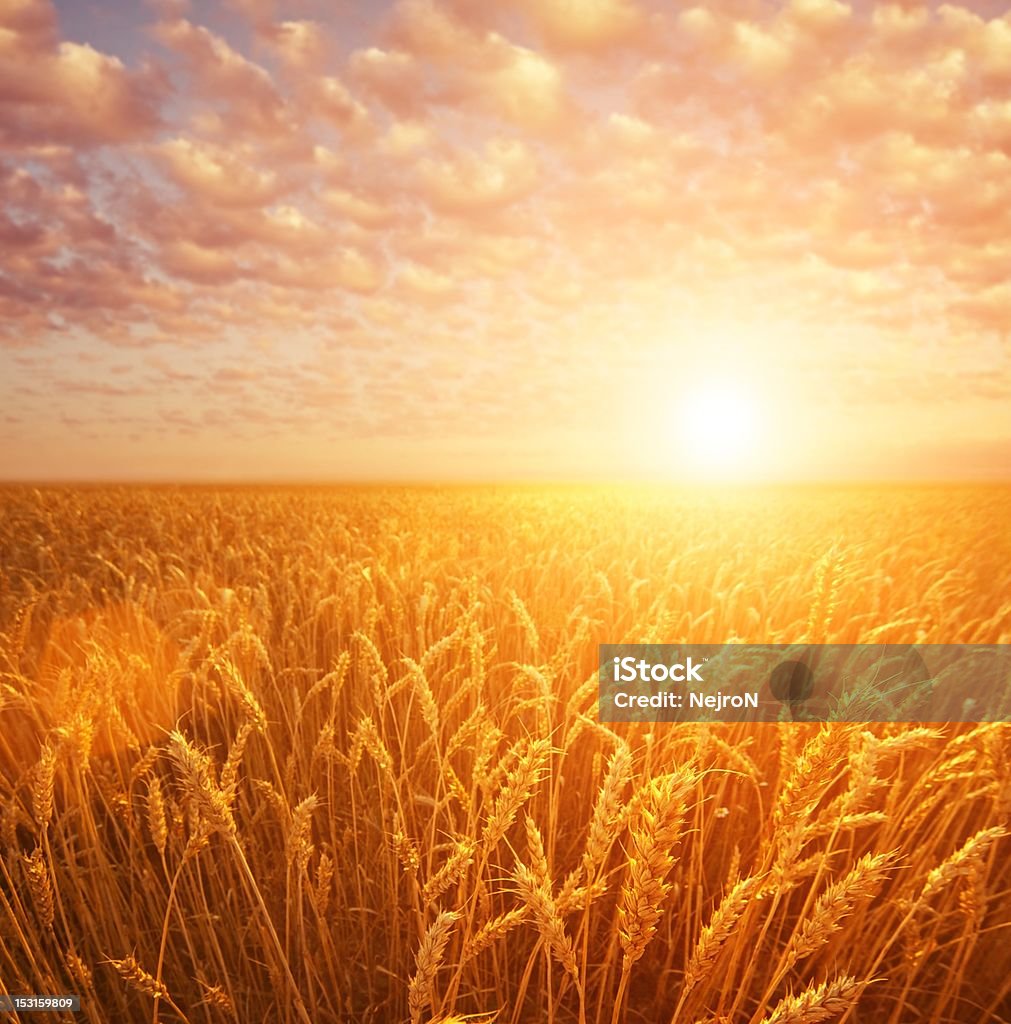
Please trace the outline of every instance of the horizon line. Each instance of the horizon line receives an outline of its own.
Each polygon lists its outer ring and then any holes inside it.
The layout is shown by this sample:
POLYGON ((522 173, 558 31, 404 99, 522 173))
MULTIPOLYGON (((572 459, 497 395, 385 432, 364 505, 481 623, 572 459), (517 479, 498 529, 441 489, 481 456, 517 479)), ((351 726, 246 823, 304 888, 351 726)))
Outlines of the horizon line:
POLYGON ((236 477, 202 478, 67 477, 31 478, 0 477, 0 487, 334 487, 424 487, 513 486, 523 487, 544 486, 612 486, 717 489, 807 486, 1011 486, 1011 474, 1002 476, 956 477, 899 477, 867 476, 786 478, 782 477, 730 479, 726 478, 672 477, 431 477, 332 477, 252 478, 236 477))

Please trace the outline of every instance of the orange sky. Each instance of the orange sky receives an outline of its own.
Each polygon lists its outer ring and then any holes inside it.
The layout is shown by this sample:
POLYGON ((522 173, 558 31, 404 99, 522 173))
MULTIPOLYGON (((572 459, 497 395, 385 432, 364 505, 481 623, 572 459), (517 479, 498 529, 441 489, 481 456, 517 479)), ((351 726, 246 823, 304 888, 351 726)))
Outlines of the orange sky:
POLYGON ((710 453, 732 478, 990 478, 1011 476, 1011 17, 995 5, 847 4, 833 0, 662 5, 641 0, 405 0, 393 4, 239 0, 227 3, 0 0, 0 478, 150 479, 705 477, 710 453), (707 441, 738 400, 750 415, 720 453, 707 441))

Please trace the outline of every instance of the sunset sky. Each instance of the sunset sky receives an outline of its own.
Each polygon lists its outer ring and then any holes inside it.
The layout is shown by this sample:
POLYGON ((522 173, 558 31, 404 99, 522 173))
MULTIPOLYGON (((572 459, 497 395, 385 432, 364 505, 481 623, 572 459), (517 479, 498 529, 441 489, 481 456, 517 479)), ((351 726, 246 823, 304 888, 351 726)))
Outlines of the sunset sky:
POLYGON ((402 0, 390 5, 333 0, 194 2, 0 0, 0 479, 688 478, 723 472, 738 478, 999 478, 1011 475, 1011 18, 1005 5, 848 4, 832 0, 682 4, 624 0, 402 0))

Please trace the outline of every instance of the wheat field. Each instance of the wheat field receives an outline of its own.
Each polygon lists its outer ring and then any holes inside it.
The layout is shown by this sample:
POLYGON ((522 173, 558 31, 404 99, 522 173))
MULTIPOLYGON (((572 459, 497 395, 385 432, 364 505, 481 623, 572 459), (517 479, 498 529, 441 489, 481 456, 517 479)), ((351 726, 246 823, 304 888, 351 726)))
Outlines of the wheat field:
POLYGON ((3 488, 0 498, 0 982, 5 993, 79 993, 86 1022, 571 1021, 750 1024, 1011 1021, 1011 739, 1004 725, 601 725, 596 715, 598 642, 1011 642, 1011 489, 1002 487, 672 489, 514 487, 465 488, 3 488))

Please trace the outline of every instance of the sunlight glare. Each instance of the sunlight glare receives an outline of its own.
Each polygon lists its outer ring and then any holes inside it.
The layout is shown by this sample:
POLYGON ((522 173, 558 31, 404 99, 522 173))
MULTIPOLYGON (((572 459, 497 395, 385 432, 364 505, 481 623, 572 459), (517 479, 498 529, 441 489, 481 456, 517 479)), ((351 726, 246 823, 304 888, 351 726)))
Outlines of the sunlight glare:
POLYGON ((694 390, 679 407, 676 428, 686 462, 705 475, 746 474, 753 468, 760 437, 760 419, 756 405, 750 395, 741 388, 725 384, 714 384, 694 390))

